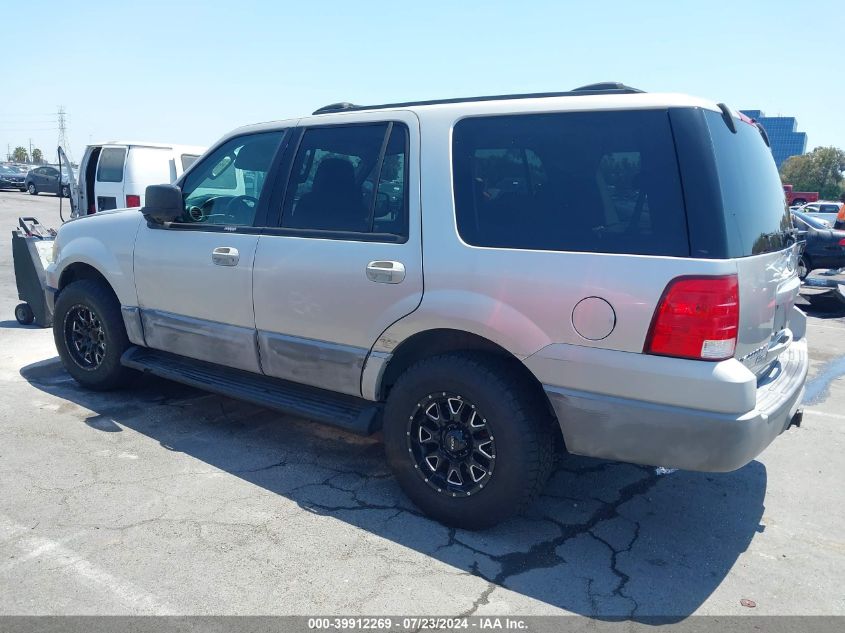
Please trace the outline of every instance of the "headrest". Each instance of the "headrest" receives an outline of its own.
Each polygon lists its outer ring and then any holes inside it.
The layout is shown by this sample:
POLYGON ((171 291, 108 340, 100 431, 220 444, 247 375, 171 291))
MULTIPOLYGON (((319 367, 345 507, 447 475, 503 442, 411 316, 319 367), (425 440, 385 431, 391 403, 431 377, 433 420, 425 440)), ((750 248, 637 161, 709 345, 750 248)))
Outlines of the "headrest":
POLYGON ((325 158, 320 163, 316 172, 313 185, 313 190, 321 190, 336 187, 347 187, 354 186, 355 179, 354 166, 348 160, 341 158, 325 158))
POLYGON ((270 163, 274 155, 277 144, 277 140, 266 140, 262 139, 249 142, 240 148, 235 159, 235 167, 242 170, 268 172, 270 163))

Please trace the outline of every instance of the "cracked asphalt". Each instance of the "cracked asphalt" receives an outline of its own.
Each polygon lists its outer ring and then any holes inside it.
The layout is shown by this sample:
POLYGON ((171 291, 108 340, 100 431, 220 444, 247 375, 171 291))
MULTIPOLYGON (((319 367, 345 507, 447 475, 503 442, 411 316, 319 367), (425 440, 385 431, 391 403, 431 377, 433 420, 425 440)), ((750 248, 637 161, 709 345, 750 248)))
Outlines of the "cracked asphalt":
MULTIPOLYGON (((810 307, 811 380, 803 426, 786 432, 755 461, 728 475, 678 472, 658 477, 655 469, 563 455, 544 494, 526 515, 483 533, 448 529, 423 517, 400 492, 386 466, 379 437, 364 438, 154 378, 140 378, 131 390, 106 394, 83 391, 61 370, 49 330, 19 326, 12 317, 16 296, 7 231, 0 253, 0 614, 249 614, 540 615, 573 613, 597 618, 750 614, 845 614, 845 476, 845 320, 842 312, 810 307), (742 607, 741 599, 754 600, 755 608, 742 607)), ((58 225, 57 198, 1 192, 0 225, 10 231, 19 215, 34 215, 49 225, 58 225)))

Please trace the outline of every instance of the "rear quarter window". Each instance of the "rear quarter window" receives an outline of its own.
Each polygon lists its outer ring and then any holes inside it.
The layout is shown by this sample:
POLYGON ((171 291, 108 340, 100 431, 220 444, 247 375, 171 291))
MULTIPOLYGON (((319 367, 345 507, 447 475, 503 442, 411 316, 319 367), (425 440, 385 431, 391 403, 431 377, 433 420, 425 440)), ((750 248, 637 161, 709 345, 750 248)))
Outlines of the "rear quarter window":
POLYGON ((182 171, 186 171, 199 157, 199 155, 191 154, 182 154, 180 158, 181 158, 182 171))
POLYGON ((667 110, 641 110, 514 115, 470 118, 456 123, 453 136, 453 161, 455 209, 459 234, 466 243, 478 246, 524 249, 679 256, 689 256, 686 218, 678 168, 667 110))
POLYGON ((126 149, 122 148, 103 148, 100 154, 97 172, 97 181, 102 182, 123 182, 124 165, 126 154, 126 149))
POLYGON ((782 250, 790 244, 790 215, 777 168, 770 150, 756 127, 741 121, 735 121, 736 133, 730 131, 720 113, 707 110, 704 114, 712 143, 727 232, 728 247, 732 256, 747 256, 782 250))

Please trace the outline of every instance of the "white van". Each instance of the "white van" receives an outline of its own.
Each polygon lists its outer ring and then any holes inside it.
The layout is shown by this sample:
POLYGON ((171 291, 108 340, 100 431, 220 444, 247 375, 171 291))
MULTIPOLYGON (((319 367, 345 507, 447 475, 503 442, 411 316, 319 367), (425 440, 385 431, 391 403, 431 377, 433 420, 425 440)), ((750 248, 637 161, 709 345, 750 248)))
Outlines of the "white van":
POLYGON ((88 145, 79 167, 78 191, 75 198, 77 215, 85 215, 101 211, 127 207, 141 207, 144 203, 144 193, 148 185, 175 182, 190 165, 205 151, 206 147, 140 142, 126 142, 117 141, 88 145))

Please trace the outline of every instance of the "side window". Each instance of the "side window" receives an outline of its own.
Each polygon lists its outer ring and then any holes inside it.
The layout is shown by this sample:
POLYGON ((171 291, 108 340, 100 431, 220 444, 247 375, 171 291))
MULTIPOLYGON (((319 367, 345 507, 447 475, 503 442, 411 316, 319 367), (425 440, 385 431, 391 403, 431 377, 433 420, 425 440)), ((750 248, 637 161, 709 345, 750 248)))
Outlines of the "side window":
POLYGON ((270 166, 284 135, 284 130, 241 136, 229 140, 209 155, 190 173, 182 184, 184 207, 183 223, 192 224, 238 226, 249 226, 253 224, 259 200, 270 166))
POLYGON ((282 227, 313 230, 403 235, 406 231, 407 201, 407 128, 398 122, 361 125, 312 128, 305 131, 293 163, 282 214, 282 227))
POLYGON ((676 157, 667 112, 655 110, 540 114, 469 118, 456 123, 453 136, 453 181, 458 231, 464 240, 473 245, 506 248, 683 256, 689 254, 685 212, 676 157))
POLYGON ((100 155, 97 171, 97 181, 102 182, 121 182, 123 179, 123 174, 126 150, 122 148, 103 148, 100 155))

